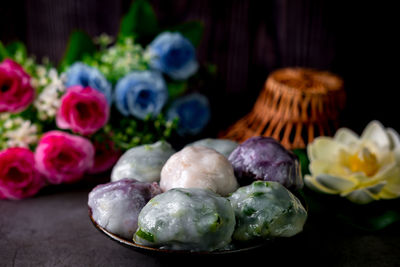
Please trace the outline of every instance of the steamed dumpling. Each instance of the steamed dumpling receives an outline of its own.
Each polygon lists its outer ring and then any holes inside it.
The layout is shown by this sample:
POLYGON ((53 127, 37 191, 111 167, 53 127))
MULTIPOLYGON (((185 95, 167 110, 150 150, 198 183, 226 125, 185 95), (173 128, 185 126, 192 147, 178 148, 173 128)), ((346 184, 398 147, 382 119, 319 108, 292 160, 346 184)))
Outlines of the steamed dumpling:
POLYGON ((292 193, 279 183, 275 182, 256 181, 249 185, 240 188, 229 197, 230 201, 235 213, 237 223, 233 238, 242 241, 248 241, 256 239, 281 236, 282 237, 289 237, 301 232, 305 223, 307 217, 307 213, 301 203, 292 193))
POLYGON ((171 146, 171 145, 164 141, 159 141, 150 145, 142 145, 130 149, 123 154, 114 167, 111 176, 111 180, 115 181, 126 178, 133 179, 144 182, 155 182, 160 180, 160 175, 162 167, 168 159, 176 151, 171 146))
POLYGON ((152 199, 142 210, 139 215, 139 227, 134 236, 134 241, 139 244, 148 246, 159 247, 167 249, 199 251, 212 251, 226 247, 231 242, 231 236, 234 230, 235 222, 234 212, 228 200, 208 190, 197 188, 176 188, 159 195, 152 199))
POLYGON ((137 229, 137 224, 139 212, 151 198, 162 192, 157 183, 144 183, 129 179, 125 179, 96 186, 89 194, 88 204, 91 210, 93 219, 101 226, 110 232, 122 237, 130 240, 137 229))
POLYGON ((278 182, 287 188, 296 190, 303 188, 303 180, 301 175, 299 162, 297 156, 290 151, 284 148, 279 142, 272 138, 268 137, 251 137, 241 144, 230 154, 229 159, 234 168, 235 175, 241 185, 247 185, 251 183, 255 180, 273 181, 278 182))
POLYGON ((202 146, 206 147, 211 148, 222 154, 226 157, 228 158, 232 151, 239 145, 237 142, 227 139, 219 139, 205 138, 207 139, 202 139, 194 142, 186 146, 202 146))
POLYGON ((208 189, 215 192, 220 195, 225 196, 234 191, 238 188, 238 184, 233 172, 232 166, 226 157, 212 149, 199 146, 188 146, 170 157, 162 169, 161 174, 160 187, 165 191, 174 188, 201 188, 208 189))

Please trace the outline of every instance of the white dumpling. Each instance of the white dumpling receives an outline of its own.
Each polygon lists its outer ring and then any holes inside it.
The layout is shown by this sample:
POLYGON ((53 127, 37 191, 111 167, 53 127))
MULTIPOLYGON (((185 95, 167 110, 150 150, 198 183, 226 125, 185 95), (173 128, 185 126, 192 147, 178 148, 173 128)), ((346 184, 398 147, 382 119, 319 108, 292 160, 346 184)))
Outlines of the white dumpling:
POLYGON ((213 149, 199 146, 189 146, 176 153, 169 158, 162 169, 161 174, 160 186, 163 191, 166 191, 173 188, 199 188, 208 189, 221 195, 226 196, 230 193, 235 191, 238 187, 238 183, 234 175, 233 168, 230 162, 224 156, 213 149))
POLYGON ((199 140, 187 145, 188 146, 202 146, 206 147, 211 148, 222 154, 226 157, 228 158, 232 151, 239 145, 237 142, 227 139, 219 139, 205 138, 207 139, 203 139, 199 140))
POLYGON ((111 177, 111 181, 115 181, 127 178, 143 182, 158 182, 160 178, 161 169, 170 156, 176 151, 166 141, 159 141, 150 145, 143 145, 132 148, 126 151, 117 162, 112 171, 111 177))

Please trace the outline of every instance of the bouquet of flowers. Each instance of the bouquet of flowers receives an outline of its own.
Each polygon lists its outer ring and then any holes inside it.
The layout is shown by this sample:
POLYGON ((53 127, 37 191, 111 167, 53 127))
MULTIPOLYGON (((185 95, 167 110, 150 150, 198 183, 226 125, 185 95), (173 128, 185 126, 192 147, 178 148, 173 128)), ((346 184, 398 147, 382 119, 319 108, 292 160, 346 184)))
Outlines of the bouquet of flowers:
POLYGON ((152 143, 158 140, 169 140, 173 135, 182 136, 199 134, 210 120, 210 108, 208 98, 192 90, 201 79, 198 74, 199 66, 196 56, 195 46, 201 40, 202 24, 195 21, 164 29, 159 27, 154 11, 146 0, 134 1, 121 23, 120 31, 115 41, 109 36, 103 34, 93 39, 81 31, 72 33, 65 55, 58 68, 45 59, 39 65, 33 57, 29 57, 23 43, 15 42, 4 46, 0 41, 0 199, 19 199, 33 196, 44 186, 50 184, 72 183, 81 179, 87 173, 94 174, 106 171, 112 167, 124 150, 142 144, 152 143))

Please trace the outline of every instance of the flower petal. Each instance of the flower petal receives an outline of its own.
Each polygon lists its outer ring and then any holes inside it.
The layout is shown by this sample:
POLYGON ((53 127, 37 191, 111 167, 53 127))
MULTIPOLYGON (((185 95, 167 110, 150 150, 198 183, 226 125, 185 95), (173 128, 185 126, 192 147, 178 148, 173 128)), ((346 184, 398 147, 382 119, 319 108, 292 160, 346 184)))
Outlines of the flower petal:
POLYGON ((397 173, 393 172, 391 177, 389 177, 386 179, 385 179, 387 183, 385 187, 384 188, 386 191, 396 195, 400 195, 400 169, 396 167, 397 173))
POLYGON ((366 204, 379 199, 367 190, 363 188, 364 189, 360 189, 353 191, 349 194, 346 197, 351 201, 358 204, 366 204))
POLYGON ((386 132, 387 132, 388 135, 391 142, 391 148, 394 149, 399 148, 400 146, 400 136, 398 132, 391 128, 387 128, 386 132))
POLYGON ((382 190, 387 183, 386 181, 382 181, 382 182, 376 184, 372 186, 371 186, 364 188, 370 192, 370 193, 374 195, 378 195, 382 190))
POLYGON ((324 193, 329 194, 337 194, 340 192, 336 191, 335 191, 325 187, 317 182, 315 178, 309 175, 305 175, 304 179, 306 186, 315 191, 324 193))
POLYGON ((400 162, 400 147, 396 148, 393 152, 395 157, 396 162, 400 162))
POLYGON ((378 173, 371 177, 366 176, 363 172, 353 173, 351 176, 355 179, 357 179, 360 183, 360 187, 364 187, 363 188, 375 185, 376 184, 386 180, 387 178, 392 176, 391 172, 392 173, 396 171, 394 170, 398 167, 394 161, 393 163, 382 166, 378 173))
POLYGON ((377 145, 382 148, 386 148, 390 147, 390 140, 384 128, 380 122, 376 121, 371 121, 367 126, 363 132, 361 136, 361 140, 364 141, 368 141, 368 140, 372 141, 377 145))
POLYGON ((316 176, 320 174, 329 174, 335 176, 344 177, 342 176, 348 177, 349 173, 348 169, 338 162, 339 163, 334 163, 326 161, 319 160, 315 160, 311 162, 310 161, 309 167, 310 173, 314 176, 316 176))
POLYGON ((379 195, 380 198, 383 199, 391 199, 398 198, 400 195, 400 194, 396 194, 389 191, 384 188, 383 188, 379 195))
POLYGON ((346 128, 341 128, 335 133, 334 140, 345 145, 351 145, 356 143, 359 142, 359 136, 351 130, 346 128))
POLYGON ((346 191, 350 190, 354 188, 358 185, 358 181, 355 179, 348 177, 339 177, 327 174, 321 174, 315 177, 315 178, 318 183, 326 188, 327 188, 333 191, 337 191, 339 192, 346 191))
POLYGON ((337 142, 331 138, 329 137, 317 137, 312 143, 308 145, 307 150, 308 155, 310 159, 310 161, 317 160, 327 161, 330 162, 334 161, 339 158, 339 155, 341 150, 347 148, 342 144, 337 142))
POLYGON ((310 161, 309 167, 310 173, 315 176, 322 173, 326 173, 330 171, 329 170, 332 164, 329 162, 319 160, 315 160, 311 162, 310 161))

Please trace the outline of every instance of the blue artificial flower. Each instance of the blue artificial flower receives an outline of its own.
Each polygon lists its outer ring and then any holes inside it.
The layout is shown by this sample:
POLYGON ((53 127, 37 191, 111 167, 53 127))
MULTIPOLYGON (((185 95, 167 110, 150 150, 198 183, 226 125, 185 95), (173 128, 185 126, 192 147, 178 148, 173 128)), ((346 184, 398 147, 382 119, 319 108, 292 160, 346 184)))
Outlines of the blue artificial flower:
POLYGON ((66 88, 76 85, 80 85, 84 87, 88 86, 104 94, 107 98, 108 104, 111 104, 112 98, 111 85, 99 70, 93 67, 91 67, 81 62, 77 62, 69 67, 66 73, 66 88))
POLYGON ((161 74, 155 71, 134 71, 119 80, 116 86, 114 96, 117 109, 125 116, 132 115, 140 119, 144 119, 149 113, 153 116, 158 115, 168 99, 168 93, 166 84, 161 74))
POLYGON ((150 44, 148 49, 151 57, 150 64, 151 68, 158 70, 166 74, 176 80, 182 80, 186 79, 195 73, 198 68, 198 63, 196 59, 195 49, 191 42, 179 33, 164 32, 158 35, 150 44))
POLYGON ((167 112, 167 117, 170 121, 175 118, 179 118, 178 131, 177 129, 178 134, 182 136, 187 135, 195 135, 201 132, 206 125, 209 121, 211 116, 210 107, 207 97, 198 93, 194 93, 180 98, 174 101, 170 107, 167 112))

